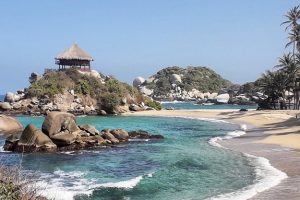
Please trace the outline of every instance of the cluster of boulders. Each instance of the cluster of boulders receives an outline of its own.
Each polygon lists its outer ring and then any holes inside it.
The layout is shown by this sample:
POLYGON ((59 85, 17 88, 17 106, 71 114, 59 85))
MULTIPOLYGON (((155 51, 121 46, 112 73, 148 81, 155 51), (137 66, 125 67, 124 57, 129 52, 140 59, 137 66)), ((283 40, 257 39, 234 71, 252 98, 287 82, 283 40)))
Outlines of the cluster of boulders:
POLYGON ((99 131, 94 127, 90 125, 83 125, 79 126, 77 125, 75 116, 69 113, 61 112, 49 112, 42 125, 42 129, 39 129, 32 124, 29 124, 23 131, 20 136, 17 134, 11 134, 6 140, 4 147, 5 151, 28 152, 34 152, 45 151, 50 152, 68 150, 75 150, 99 147, 102 146, 112 146, 123 142, 127 142, 130 138, 149 139, 163 139, 163 136, 159 135, 150 135, 148 132, 139 130, 137 131, 128 132, 122 129, 107 129, 99 131))
POLYGON ((53 96, 55 97, 50 99, 46 94, 44 97, 38 99, 37 97, 28 98, 25 96, 25 92, 26 91, 22 90, 15 93, 9 92, 5 95, 4 102, 0 102, 0 111, 9 113, 14 114, 37 115, 44 115, 48 113, 46 112, 53 111, 64 111, 76 114, 81 114, 96 115, 100 113, 105 114, 107 113, 104 111, 97 110, 97 103, 94 99, 87 97, 80 97, 75 94, 74 90, 66 91, 62 94, 57 94, 53 96))
POLYGON ((156 100, 165 101, 194 101, 200 104, 210 103, 221 104, 244 104, 242 105, 249 104, 255 104, 256 100, 264 98, 263 94, 259 95, 259 94, 252 96, 248 96, 244 94, 239 94, 240 85, 233 85, 227 88, 221 89, 220 91, 211 93, 207 91, 207 92, 200 91, 194 88, 189 91, 184 90, 180 85, 182 82, 182 76, 177 74, 171 74, 169 79, 171 86, 170 92, 164 95, 159 94, 154 94, 154 90, 146 87, 149 82, 154 82, 158 81, 150 77, 148 80, 147 80, 142 77, 138 77, 134 79, 133 84, 134 87, 138 88, 141 93, 152 98, 156 100))

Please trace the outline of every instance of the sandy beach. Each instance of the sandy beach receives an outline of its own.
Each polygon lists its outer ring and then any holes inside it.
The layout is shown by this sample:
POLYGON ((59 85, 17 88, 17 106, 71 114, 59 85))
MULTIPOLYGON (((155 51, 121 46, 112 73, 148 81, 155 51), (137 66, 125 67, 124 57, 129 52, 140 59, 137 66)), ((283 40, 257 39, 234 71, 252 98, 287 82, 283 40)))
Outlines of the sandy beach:
POLYGON ((297 188, 300 188, 300 133, 300 118, 300 111, 289 110, 283 111, 259 111, 253 110, 245 112, 241 112, 236 110, 164 110, 160 111, 147 111, 123 114, 129 116, 156 116, 204 118, 216 119, 228 121, 234 123, 247 125, 247 130, 245 135, 229 140, 223 140, 218 142, 223 146, 233 150, 268 159, 271 165, 287 174, 288 178, 284 179, 281 183, 270 189, 262 192, 259 191, 252 199, 270 199, 274 200, 285 199, 300 199, 300 193, 297 188))

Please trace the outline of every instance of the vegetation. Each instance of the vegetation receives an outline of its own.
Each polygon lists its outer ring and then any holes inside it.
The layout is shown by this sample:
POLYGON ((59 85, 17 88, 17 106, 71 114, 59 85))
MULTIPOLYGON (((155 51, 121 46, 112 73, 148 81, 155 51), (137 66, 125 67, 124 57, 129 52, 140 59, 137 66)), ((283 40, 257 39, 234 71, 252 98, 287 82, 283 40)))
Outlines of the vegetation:
POLYGON ((218 92, 221 88, 225 88, 232 84, 231 82, 222 78, 221 76, 212 70, 206 67, 193 67, 181 68, 177 66, 168 67, 161 70, 156 73, 153 77, 156 82, 148 82, 144 84, 150 89, 154 89, 154 94, 159 96, 168 94, 172 88, 172 84, 169 77, 173 74, 181 75, 181 82, 177 81, 176 85, 183 89, 187 91, 191 91, 192 89, 196 89, 200 91, 207 92, 218 92))
POLYGON ((156 110, 161 110, 162 108, 161 104, 159 102, 155 101, 153 101, 148 99, 145 101, 145 105, 149 107, 154 108, 156 110))
POLYGON ((286 44, 286 48, 292 45, 292 50, 288 53, 283 55, 279 60, 278 65, 274 66, 275 71, 271 71, 269 70, 265 73, 254 83, 259 89, 261 91, 268 95, 269 95, 268 101, 273 104, 280 98, 287 99, 285 92, 287 91, 293 94, 292 98, 288 99, 288 101, 293 100, 294 103, 293 108, 295 109, 299 109, 300 103, 299 99, 300 83, 300 75, 299 73, 300 65, 300 11, 300 6, 296 6, 286 13, 287 20, 281 24, 286 25, 286 29, 285 29, 288 33, 288 43, 286 44))
POLYGON ((38 196, 37 193, 38 188, 36 186, 33 182, 33 177, 28 177, 28 175, 24 176, 21 172, 21 168, 17 167, 0 165, 0 199, 11 200, 40 200, 44 199, 45 200, 46 198, 38 196))
POLYGON ((108 112, 112 112, 116 106, 120 105, 122 97, 128 97, 136 103, 140 103, 140 101, 144 99, 137 89, 125 83, 123 83, 111 77, 102 77, 102 80, 96 77, 85 75, 80 73, 74 69, 69 69, 65 71, 54 71, 46 73, 41 79, 31 84, 26 93, 27 97, 33 97, 42 98, 46 96, 53 98, 57 94, 62 94, 66 91, 74 90, 75 94, 79 96, 88 96, 97 100, 99 108, 107 111, 108 112), (102 83, 104 79, 105 83, 102 83))

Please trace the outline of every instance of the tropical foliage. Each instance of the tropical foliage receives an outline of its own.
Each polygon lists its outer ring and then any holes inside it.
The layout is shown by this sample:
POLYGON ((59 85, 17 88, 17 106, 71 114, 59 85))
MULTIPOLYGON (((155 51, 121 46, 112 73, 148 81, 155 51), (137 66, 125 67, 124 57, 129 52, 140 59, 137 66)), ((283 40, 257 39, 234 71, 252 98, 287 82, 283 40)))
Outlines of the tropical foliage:
POLYGON ((255 83, 261 91, 268 95, 269 95, 269 101, 274 104, 274 101, 278 100, 279 98, 286 99, 293 102, 293 109, 299 109, 300 103, 298 94, 300 90, 300 72, 299 74, 300 65, 300 7, 296 6, 288 11, 285 16, 287 20, 281 24, 286 26, 285 29, 288 34, 288 43, 286 44, 286 48, 292 47, 290 52, 286 54, 279 58, 278 63, 274 68, 274 72, 269 70, 264 73, 261 78, 256 81, 255 83), (290 93, 294 95, 291 96, 286 96, 286 93, 290 93))

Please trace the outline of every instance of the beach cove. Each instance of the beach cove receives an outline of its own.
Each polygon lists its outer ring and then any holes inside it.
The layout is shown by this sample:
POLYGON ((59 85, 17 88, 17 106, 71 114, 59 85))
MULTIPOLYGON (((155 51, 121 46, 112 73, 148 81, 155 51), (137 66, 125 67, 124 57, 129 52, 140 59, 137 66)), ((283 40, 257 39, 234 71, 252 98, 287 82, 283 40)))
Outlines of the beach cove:
POLYGON ((300 198, 298 190, 300 181, 298 168, 300 165, 300 159, 299 155, 300 143, 299 144, 300 137, 299 133, 300 127, 298 126, 299 120, 296 116, 299 115, 299 111, 287 110, 289 111, 257 111, 253 110, 246 112, 241 112, 237 110, 227 110, 169 110, 131 113, 127 113, 128 116, 148 116, 181 117, 193 119, 225 120, 225 121, 237 124, 247 124, 246 134, 239 137, 231 137, 230 140, 220 140, 216 142, 226 148, 227 148, 247 154, 265 158, 269 160, 270 164, 284 173, 288 176, 288 178, 282 177, 282 180, 279 180, 276 186, 262 192, 256 188, 252 188, 248 190, 248 196, 252 193, 253 199, 298 199, 300 198), (257 192, 261 192, 254 196, 257 192))

